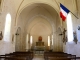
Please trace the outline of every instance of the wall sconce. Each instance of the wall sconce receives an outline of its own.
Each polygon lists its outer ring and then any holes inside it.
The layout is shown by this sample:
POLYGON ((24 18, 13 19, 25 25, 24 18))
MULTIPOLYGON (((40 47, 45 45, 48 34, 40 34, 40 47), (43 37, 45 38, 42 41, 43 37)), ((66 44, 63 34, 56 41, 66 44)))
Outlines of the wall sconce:
POLYGON ((15 35, 19 35, 19 33, 15 33, 15 35))
POLYGON ((59 34, 61 36, 64 34, 61 34, 63 33, 59 34))

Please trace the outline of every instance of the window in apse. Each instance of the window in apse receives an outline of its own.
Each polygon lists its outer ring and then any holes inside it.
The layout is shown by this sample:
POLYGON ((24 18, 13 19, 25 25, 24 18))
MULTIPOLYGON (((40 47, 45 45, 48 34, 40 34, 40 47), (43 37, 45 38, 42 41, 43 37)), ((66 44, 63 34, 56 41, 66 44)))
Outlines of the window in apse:
POLYGON ((30 38, 30 42, 32 46, 32 41, 33 39, 31 35, 30 38))
POLYGON ((48 36, 48 46, 50 46, 50 36, 48 36))
POLYGON ((11 24, 11 15, 8 13, 6 16, 5 26, 4 33, 4 41, 5 41, 9 42, 10 40, 10 36, 11 24))

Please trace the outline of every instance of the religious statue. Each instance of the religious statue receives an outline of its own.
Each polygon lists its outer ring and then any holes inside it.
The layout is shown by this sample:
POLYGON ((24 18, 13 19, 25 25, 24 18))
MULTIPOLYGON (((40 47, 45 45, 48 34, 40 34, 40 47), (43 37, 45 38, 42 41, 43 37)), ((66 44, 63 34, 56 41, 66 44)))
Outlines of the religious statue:
POLYGON ((64 27, 63 34, 63 42, 67 42, 67 36, 65 36, 65 33, 66 31, 64 27))
POLYGON ((80 30, 80 26, 78 26, 78 30, 80 30))
POLYGON ((77 45, 77 40, 78 42, 76 32, 73 32, 73 33, 74 40, 73 40, 77 45))
POLYGON ((0 37, 0 39, 1 41, 3 37, 2 32, 1 30, 0 37))
POLYGON ((39 35, 38 41, 42 41, 42 37, 40 36, 39 35))

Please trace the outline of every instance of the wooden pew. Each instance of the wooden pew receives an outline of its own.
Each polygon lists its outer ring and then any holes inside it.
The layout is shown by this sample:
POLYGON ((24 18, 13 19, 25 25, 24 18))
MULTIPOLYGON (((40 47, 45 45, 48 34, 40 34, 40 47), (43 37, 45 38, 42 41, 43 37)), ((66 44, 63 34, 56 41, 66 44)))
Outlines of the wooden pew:
POLYGON ((11 59, 16 60, 32 60, 33 58, 33 52, 16 52, 12 53, 3 55, 0 55, 0 60, 2 59, 7 60, 13 60, 11 59))
POLYGON ((5 56, 0 56, 0 60, 31 60, 27 58, 28 57, 22 56, 8 56, 10 55, 7 56, 3 55, 5 56))
POLYGON ((48 60, 76 60, 73 58, 61 57, 58 58, 54 57, 48 57, 48 60))
POLYGON ((68 53, 58 52, 44 52, 44 58, 46 55, 57 54, 66 54, 68 53))
POLYGON ((33 59, 33 52, 14 52, 12 53, 17 55, 16 56, 24 55, 25 56, 29 56, 27 57, 31 60, 33 59))
POLYGON ((71 58, 63 57, 48 57, 48 59, 46 60, 68 60, 66 59, 73 60, 80 60, 80 57, 73 58, 69 57, 71 58))
POLYGON ((5 60, 29 60, 25 57, 6 57, 5 60))
POLYGON ((44 55, 44 59, 47 60, 49 59, 47 58, 68 58, 72 59, 73 58, 75 60, 76 59, 76 55, 66 54, 68 53, 62 53, 54 52, 56 53, 52 52, 45 52, 44 55))

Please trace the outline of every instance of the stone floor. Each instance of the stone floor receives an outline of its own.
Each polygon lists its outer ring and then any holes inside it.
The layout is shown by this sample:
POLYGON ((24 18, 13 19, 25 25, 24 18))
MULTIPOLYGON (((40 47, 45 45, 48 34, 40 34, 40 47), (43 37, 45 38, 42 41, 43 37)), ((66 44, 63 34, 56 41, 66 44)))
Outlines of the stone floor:
POLYGON ((44 60, 44 56, 39 54, 35 54, 33 60, 44 60))

